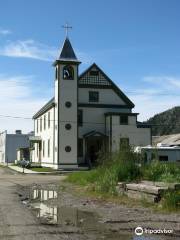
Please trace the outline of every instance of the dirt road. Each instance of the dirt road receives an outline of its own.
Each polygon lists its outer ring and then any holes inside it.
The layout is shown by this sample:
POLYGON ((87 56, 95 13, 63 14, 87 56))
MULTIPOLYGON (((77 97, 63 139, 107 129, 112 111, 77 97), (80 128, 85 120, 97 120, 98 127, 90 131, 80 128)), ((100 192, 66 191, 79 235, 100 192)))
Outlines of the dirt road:
POLYGON ((64 232, 60 230, 57 234, 54 226, 42 225, 38 221, 28 208, 22 204, 18 195, 17 190, 17 186, 25 186, 30 184, 37 183, 41 184, 59 182, 64 177, 58 176, 53 176, 25 175, 17 174, 5 168, 0 168, 0 240, 9 240, 13 239, 14 240, 42 240, 40 239, 46 240, 63 239, 61 240, 68 239, 83 239, 78 234, 74 233, 72 238, 68 236, 73 234, 72 233, 68 234, 68 231, 64 232))
POLYGON ((73 186, 62 182, 63 176, 41 175, 24 175, 15 173, 6 168, 0 168, 0 240, 49 240, 53 240, 57 239, 64 240, 102 240, 140 240, 144 239, 149 240, 175 240, 180 238, 180 216, 177 214, 155 214, 150 209, 142 208, 130 208, 110 203, 97 201, 86 197, 73 194, 73 186), (138 226, 150 229, 173 229, 173 235, 150 235, 145 238, 138 237, 134 235, 134 229, 138 226))

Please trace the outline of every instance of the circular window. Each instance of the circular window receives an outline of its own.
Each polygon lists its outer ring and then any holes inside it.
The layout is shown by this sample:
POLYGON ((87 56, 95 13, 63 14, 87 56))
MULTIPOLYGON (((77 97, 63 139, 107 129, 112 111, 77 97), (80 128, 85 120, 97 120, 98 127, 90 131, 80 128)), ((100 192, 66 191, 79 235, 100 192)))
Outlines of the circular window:
POLYGON ((71 151, 71 147, 70 146, 66 146, 65 149, 66 152, 70 152, 71 151))
POLYGON ((71 124, 66 124, 65 126, 66 130, 70 130, 71 128, 71 124))
POLYGON ((72 104, 70 103, 72 102, 67 101, 65 104, 66 107, 69 108, 70 108, 72 104))

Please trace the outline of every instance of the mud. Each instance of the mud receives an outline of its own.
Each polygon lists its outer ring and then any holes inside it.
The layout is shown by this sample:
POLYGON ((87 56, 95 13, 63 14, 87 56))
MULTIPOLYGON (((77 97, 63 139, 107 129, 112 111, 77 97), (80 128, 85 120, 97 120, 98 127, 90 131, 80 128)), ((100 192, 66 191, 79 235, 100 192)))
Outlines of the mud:
POLYGON ((75 194, 74 195, 73 186, 69 184, 61 182, 60 184, 40 184, 38 185, 34 184, 28 187, 19 186, 18 190, 19 196, 23 204, 32 211, 34 215, 38 220, 41 225, 52 226, 55 234, 63 233, 67 233, 73 236, 73 234, 77 234, 89 237, 85 239, 104 239, 121 240, 119 239, 128 240, 143 240, 180 239, 180 216, 177 214, 161 214, 152 212, 150 209, 137 207, 132 208, 112 203, 86 197, 75 194), (141 236, 136 236, 134 229, 140 225, 143 229, 160 229, 173 230, 172 233, 162 234, 144 234, 141 236))

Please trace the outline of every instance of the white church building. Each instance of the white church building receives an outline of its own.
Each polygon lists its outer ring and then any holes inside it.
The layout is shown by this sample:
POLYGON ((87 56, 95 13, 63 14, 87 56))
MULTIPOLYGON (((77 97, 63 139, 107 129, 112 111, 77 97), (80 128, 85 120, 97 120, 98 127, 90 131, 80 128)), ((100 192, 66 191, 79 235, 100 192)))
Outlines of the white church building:
POLYGON ((79 75, 79 68, 80 62, 77 58, 68 37, 66 37, 58 59, 53 64, 55 72, 55 77, 54 81, 55 87, 55 96, 46 104, 33 116, 35 136, 30 138, 34 144, 34 148, 32 156, 32 162, 38 163, 42 165, 58 169, 76 168, 81 165, 86 165, 90 161, 93 163, 96 159, 99 151, 103 149, 107 151, 113 152, 119 149, 124 143, 136 146, 145 146, 151 144, 151 129, 147 126, 137 121, 137 117, 138 113, 133 113, 134 104, 98 66, 94 63, 86 70, 79 75))

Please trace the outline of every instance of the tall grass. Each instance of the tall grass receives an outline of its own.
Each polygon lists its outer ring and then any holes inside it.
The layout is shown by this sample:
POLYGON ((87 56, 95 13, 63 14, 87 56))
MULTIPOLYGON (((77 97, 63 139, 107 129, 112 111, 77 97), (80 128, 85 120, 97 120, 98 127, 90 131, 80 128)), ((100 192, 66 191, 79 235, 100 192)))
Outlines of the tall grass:
POLYGON ((154 161, 149 164, 144 164, 144 160, 142 155, 134 152, 131 147, 127 147, 118 152, 113 154, 101 153, 99 154, 98 163, 98 167, 88 172, 80 172, 69 175, 67 180, 73 183, 79 184, 85 186, 90 185, 94 191, 104 193, 108 193, 112 195, 116 195, 116 186, 118 182, 129 182, 143 180, 157 181, 172 182, 180 182, 180 166, 176 164, 172 163, 165 163, 154 161))
POLYGON ((102 175, 98 177, 96 184, 96 190, 102 192, 108 192, 112 194, 116 194, 116 186, 118 181, 130 181, 139 179, 141 175, 141 173, 140 169, 138 165, 139 158, 138 154, 133 152, 132 148, 128 147, 129 148, 126 147, 120 151, 115 153, 104 160, 103 163, 102 167, 98 169, 103 169, 103 173, 102 175))
MULTIPOLYGON (((180 182, 180 165, 173 163, 165 163, 159 162, 155 160, 148 164, 144 164, 144 160, 142 155, 134 152, 132 148, 129 147, 111 155, 106 153, 100 153, 98 160, 98 167, 90 171, 86 172, 79 172, 73 173, 68 176, 67 181, 71 182, 78 185, 87 186, 88 189, 97 193, 104 194, 112 196, 117 194, 116 189, 117 183, 122 181, 125 182, 129 182, 143 180, 157 181, 170 182, 180 182)), ((162 210, 175 211, 180 208, 180 190, 170 191, 165 192, 160 203, 156 206, 162 210)))
POLYGON ((132 148, 128 147, 123 149, 122 150, 111 155, 106 153, 107 154, 101 153, 99 154, 98 163, 99 166, 95 169, 90 171, 91 172, 85 172, 71 174, 68 178, 68 181, 82 185, 86 185, 90 184, 93 185, 93 189, 98 192, 106 193, 110 193, 112 195, 116 194, 116 186, 118 181, 130 181, 139 179, 141 176, 141 171, 139 165, 138 165, 140 157, 137 153, 134 153, 132 148))
POLYGON ((155 160, 148 164, 147 164, 142 168, 143 178, 147 180, 155 181, 172 182, 180 182, 180 167, 178 164, 174 163, 163 163, 156 160, 155 160))

